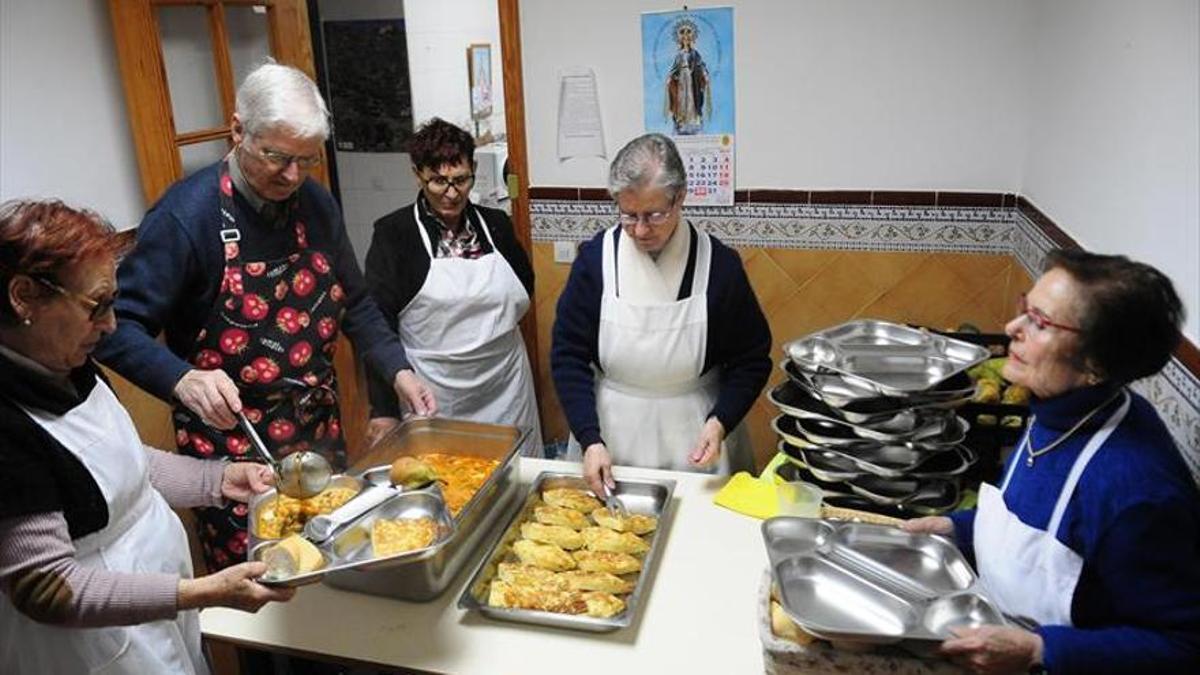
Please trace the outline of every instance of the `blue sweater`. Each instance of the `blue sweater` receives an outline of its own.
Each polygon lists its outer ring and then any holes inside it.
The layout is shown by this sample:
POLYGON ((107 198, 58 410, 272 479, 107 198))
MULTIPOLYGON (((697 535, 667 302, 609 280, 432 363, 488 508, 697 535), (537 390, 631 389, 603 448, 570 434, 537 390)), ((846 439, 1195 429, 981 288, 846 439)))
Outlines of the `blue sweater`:
MULTIPOLYGON (((218 181, 219 164, 214 164, 173 185, 145 216, 138 230, 136 247, 122 262, 118 271, 117 330, 99 344, 95 358, 160 399, 170 400, 175 383, 191 366, 185 360, 194 347, 196 337, 207 322, 219 290, 225 262, 220 232, 218 181), (165 347, 154 338, 161 332, 165 334, 165 347)), ((299 190, 298 218, 305 223, 309 247, 326 254, 347 297, 341 326, 367 365, 390 380, 408 363, 396 333, 389 330, 364 281, 335 201, 326 189, 308 178, 299 190)), ((296 249, 295 236, 291 228, 275 226, 264 221, 238 192, 234 191, 242 258, 251 261, 284 258, 296 249)))
MULTIPOLYGON (((1082 572, 1072 599, 1072 626, 1043 626, 1038 630, 1044 641, 1044 664, 1049 673, 1195 673, 1200 666, 1200 495, 1164 424, 1148 401, 1133 393, 1130 412, 1088 464, 1068 504, 1056 538, 1083 558, 1082 572)), ((1034 468, 1026 467, 1024 450, 1009 461, 1018 463, 1003 498, 1006 505, 1023 523, 1045 531, 1068 471, 1095 430, 1120 403, 1119 398, 1058 448, 1037 459, 1034 468)), ((1031 435, 1035 447, 1045 447, 1113 392, 1103 385, 1032 403, 1036 421, 1031 435)), ((975 510, 952 514, 956 538, 963 550, 971 553, 975 510)))
MULTIPOLYGON (((767 381, 771 366, 769 355, 771 343, 770 330, 736 251, 712 237, 712 258, 707 295, 707 344, 703 372, 719 367, 720 394, 709 416, 716 416, 729 433, 742 420, 767 381)), ((551 367, 557 393, 572 432, 583 448, 597 442, 603 442, 596 406, 593 364, 598 365, 598 335, 601 300, 603 295, 602 244, 607 229, 583 244, 558 302, 552 340, 551 367)), ((695 235, 693 247, 681 285, 681 299, 690 291, 694 268, 695 235)), ((611 231, 618 245, 630 245, 622 239, 618 228, 611 231)))

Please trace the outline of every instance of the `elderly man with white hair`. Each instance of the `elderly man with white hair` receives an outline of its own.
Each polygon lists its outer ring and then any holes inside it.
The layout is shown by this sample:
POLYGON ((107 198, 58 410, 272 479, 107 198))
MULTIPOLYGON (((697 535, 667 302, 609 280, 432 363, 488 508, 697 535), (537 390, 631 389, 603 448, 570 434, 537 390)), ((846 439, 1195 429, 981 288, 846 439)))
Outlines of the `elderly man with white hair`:
MULTIPOLYGON (((98 360, 172 406, 178 452, 202 458, 225 457, 235 461, 249 457, 249 440, 237 427, 237 413, 244 413, 278 457, 301 449, 322 452, 337 470, 346 466, 333 361, 337 337, 343 329, 368 367, 393 385, 401 401, 418 414, 433 414, 437 405, 428 387, 414 375, 398 337, 387 326, 368 289, 354 255, 338 207, 330 193, 307 175, 319 162, 329 128, 327 108, 314 82, 294 67, 268 63, 251 72, 238 90, 232 124, 233 149, 220 161, 198 171, 172 186, 143 218, 133 250, 118 271, 117 330, 97 349, 98 360)), ((218 570, 246 558, 246 510, 243 504, 197 510, 200 539, 209 568, 218 570)))

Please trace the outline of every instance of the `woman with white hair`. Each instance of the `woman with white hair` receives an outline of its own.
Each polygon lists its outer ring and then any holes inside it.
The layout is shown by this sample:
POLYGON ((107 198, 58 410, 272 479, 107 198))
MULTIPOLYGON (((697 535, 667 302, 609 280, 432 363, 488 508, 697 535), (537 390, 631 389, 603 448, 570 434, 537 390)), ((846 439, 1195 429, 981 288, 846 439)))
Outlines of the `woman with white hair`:
MULTIPOLYGON (((278 457, 301 450, 321 451, 337 470, 347 466, 337 402, 333 356, 339 331, 344 330, 367 366, 394 387, 401 401, 418 413, 431 414, 437 408, 429 389, 413 374, 397 335, 389 330, 368 291, 334 198, 307 175, 321 160, 321 150, 329 130, 327 108, 315 84, 303 72, 288 66, 267 63, 251 72, 238 91, 231 128, 234 147, 226 157, 173 185, 146 215, 138 231, 137 245, 120 266, 116 330, 97 350, 99 360, 152 394, 172 403, 178 452, 202 458, 246 459, 251 445, 236 427, 236 413, 244 413, 278 457), (155 340, 162 331, 166 344, 155 340)), ((228 505, 197 510, 200 540, 210 569, 221 569, 246 557, 246 507, 228 505)))
POLYGON ((737 252, 680 218, 687 184, 683 163, 672 141, 661 134, 648 134, 630 141, 618 154, 610 167, 609 190, 618 205, 618 222, 582 246, 557 307, 551 361, 556 388, 573 434, 567 457, 583 460, 585 477, 597 495, 614 486, 610 467, 614 463, 683 470, 731 471, 752 468, 753 460, 746 433, 738 426, 769 377, 771 334, 737 252))

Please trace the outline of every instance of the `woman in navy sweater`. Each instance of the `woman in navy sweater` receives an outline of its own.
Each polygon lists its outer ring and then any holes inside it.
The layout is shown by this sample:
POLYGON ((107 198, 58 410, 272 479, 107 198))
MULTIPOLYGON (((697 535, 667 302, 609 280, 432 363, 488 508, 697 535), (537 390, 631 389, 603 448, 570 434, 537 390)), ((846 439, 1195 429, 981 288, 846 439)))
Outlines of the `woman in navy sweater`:
POLYGON ((680 219, 686 188, 686 173, 675 145, 663 135, 649 134, 633 140, 619 152, 610 169, 609 188, 619 208, 619 222, 583 245, 557 306, 550 368, 572 432, 567 458, 583 459, 585 477, 597 494, 612 486, 611 463, 675 469, 710 470, 718 463, 723 471, 751 468, 753 459, 746 434, 738 426, 765 384, 770 370, 770 331, 736 252, 680 219))
POLYGON ((1200 495, 1189 471, 1153 406, 1125 386, 1164 367, 1180 338, 1181 304, 1169 280, 1155 269, 1119 256, 1101 256, 1078 251, 1055 251, 1048 257, 1047 270, 1021 302, 1018 315, 1005 328, 1012 340, 1003 375, 1011 382, 1029 387, 1034 395, 1030 428, 1009 463, 1000 488, 982 485, 978 509, 908 522, 905 529, 953 536, 965 552, 973 556, 985 587, 1006 614, 1028 618, 1040 626, 1034 632, 1012 627, 965 628, 943 644, 942 652, 979 672, 1002 673, 1040 667, 1052 673, 1194 673, 1200 665, 1200 495))

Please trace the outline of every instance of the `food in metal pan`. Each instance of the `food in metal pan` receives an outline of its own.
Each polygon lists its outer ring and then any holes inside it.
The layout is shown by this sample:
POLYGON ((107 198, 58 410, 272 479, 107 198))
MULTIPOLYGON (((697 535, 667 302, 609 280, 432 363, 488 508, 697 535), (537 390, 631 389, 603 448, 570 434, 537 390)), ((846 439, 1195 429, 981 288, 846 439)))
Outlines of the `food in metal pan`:
POLYGON ((560 547, 550 544, 543 544, 524 539, 516 541, 513 547, 513 551, 523 563, 554 571, 563 571, 577 568, 576 560, 560 547))
POLYGON ((555 590, 570 590, 564 577, 568 572, 555 572, 532 565, 521 563, 502 562, 497 565, 497 579, 512 585, 526 587, 538 587, 555 590))
POLYGON ((257 536, 262 539, 277 539, 300 532, 308 520, 317 515, 330 513, 348 501, 357 494, 354 489, 342 487, 331 487, 314 496, 306 499, 297 499, 278 493, 262 502, 257 509, 255 521, 257 536))
POLYGON ((522 538, 541 543, 553 544, 567 550, 575 550, 583 547, 585 543, 584 536, 574 529, 559 525, 547 525, 535 522, 529 522, 521 525, 522 538))
POLYGON ((592 572, 605 572, 618 575, 633 573, 641 570, 642 565, 640 560, 632 555, 626 553, 603 551, 581 550, 571 554, 580 570, 592 572))
POLYGON ((416 458, 429 467, 442 483, 441 489, 447 506, 453 516, 457 517, 462 509, 480 489, 500 463, 499 460, 467 455, 456 455, 434 452, 417 455, 416 458))
POLYGON ((389 471, 389 478, 394 485, 410 489, 419 489, 434 483, 440 479, 433 467, 417 458, 409 456, 403 456, 396 459, 392 464, 389 471))
POLYGON ((555 574, 558 578, 564 581, 569 589, 583 591, 597 591, 615 594, 627 594, 633 591, 635 583, 610 573, 573 570, 555 574))
POLYGON ((556 506, 541 505, 534 508, 534 518, 537 522, 549 525, 560 525, 577 530, 581 530, 591 525, 586 515, 573 509, 556 506))
POLYGON ((286 578, 318 570, 325 566, 324 558, 318 549, 310 542, 296 533, 283 539, 278 543, 271 546, 264 551, 261 559, 267 566, 267 578, 279 579, 286 578))
POLYGON ((607 618, 624 611, 625 605, 624 601, 614 595, 607 593, 590 591, 586 592, 548 589, 539 587, 519 586, 497 579, 492 582, 489 594, 489 604, 496 607, 540 610, 563 614, 584 614, 596 617, 607 618))
POLYGON ((421 518, 400 519, 394 520, 379 518, 372 523, 371 534, 371 545, 375 557, 386 557, 428 547, 435 539, 437 532, 437 525, 432 518, 425 517, 421 518))
POLYGON ((554 572, 531 565, 515 563, 500 563, 497 567, 497 578, 511 585, 525 587, 534 587, 551 590, 597 591, 615 594, 629 594, 636 584, 613 574, 575 570, 560 572, 554 572))
POLYGON ((572 509, 587 514, 602 505, 593 495, 583 490, 568 488, 545 490, 541 498, 549 505, 572 509))
POLYGON ((657 517, 640 514, 630 514, 624 517, 612 514, 607 508, 601 507, 591 512, 592 519, 600 526, 619 532, 631 532, 636 535, 643 535, 655 530, 657 526, 657 517))
POLYGON ((633 554, 637 555, 646 553, 649 549, 649 545, 638 536, 630 532, 618 532, 602 527, 590 527, 582 530, 582 537, 588 549, 594 551, 604 551, 633 554))

